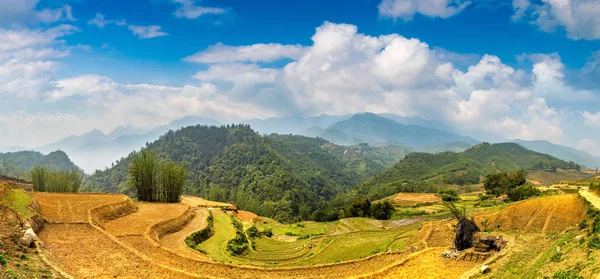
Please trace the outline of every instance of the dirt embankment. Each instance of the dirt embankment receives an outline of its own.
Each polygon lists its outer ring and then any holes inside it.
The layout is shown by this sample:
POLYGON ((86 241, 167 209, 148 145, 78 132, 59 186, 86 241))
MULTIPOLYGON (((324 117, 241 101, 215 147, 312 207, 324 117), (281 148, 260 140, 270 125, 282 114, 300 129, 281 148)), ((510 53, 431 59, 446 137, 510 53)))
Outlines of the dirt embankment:
POLYGON ((188 222, 194 218, 196 213, 193 209, 188 207, 184 212, 174 218, 160 222, 156 223, 149 227, 146 233, 149 237, 150 236, 153 240, 158 241, 165 235, 179 231, 184 227, 185 227, 188 222))
POLYGON ((139 209, 137 207, 129 197, 125 197, 122 201, 106 204, 93 208, 89 210, 89 222, 102 228, 104 228, 104 224, 108 222, 125 216, 134 213, 139 209))

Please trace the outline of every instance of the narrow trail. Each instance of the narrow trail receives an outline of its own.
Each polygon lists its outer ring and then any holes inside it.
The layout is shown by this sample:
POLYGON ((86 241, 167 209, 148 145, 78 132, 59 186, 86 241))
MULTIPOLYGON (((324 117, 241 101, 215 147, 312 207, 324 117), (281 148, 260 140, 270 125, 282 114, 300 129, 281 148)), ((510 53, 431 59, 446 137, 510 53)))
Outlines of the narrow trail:
POLYGON ((583 197, 592 204, 595 208, 600 210, 600 197, 599 197, 593 193, 588 190, 584 189, 583 189, 579 191, 580 195, 583 197))
POLYGON ((206 255, 193 250, 186 245, 185 239, 193 233, 202 229, 207 226, 206 219, 208 214, 206 209, 196 209, 194 218, 189 221, 182 229, 174 233, 168 234, 162 237, 159 241, 160 245, 166 249, 170 250, 172 252, 189 257, 194 258, 206 260, 210 260, 210 257, 206 255))

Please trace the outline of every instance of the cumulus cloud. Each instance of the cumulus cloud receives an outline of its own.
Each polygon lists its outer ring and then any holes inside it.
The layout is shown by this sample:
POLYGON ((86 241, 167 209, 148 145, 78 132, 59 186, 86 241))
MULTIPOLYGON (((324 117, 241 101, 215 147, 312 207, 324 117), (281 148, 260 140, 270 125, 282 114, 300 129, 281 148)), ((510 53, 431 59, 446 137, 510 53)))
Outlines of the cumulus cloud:
POLYGON ((411 20, 415 14, 421 14, 430 17, 448 18, 459 13, 468 6, 472 2, 463 0, 384 0, 378 5, 379 16, 395 19, 401 18, 406 21, 411 20))
POLYGON ((146 39, 164 36, 168 36, 168 33, 161 31, 161 26, 155 25, 147 26, 129 25, 128 27, 133 33, 133 34, 138 36, 138 38, 142 39, 146 39))
POLYGON ((513 8, 515 12, 512 19, 517 21, 521 20, 526 21, 537 26, 542 30, 546 32, 553 32, 560 28, 564 29, 570 39, 582 39, 591 40, 600 39, 600 2, 593 0, 572 0, 568 1, 560 0, 542 0, 541 3, 532 3, 527 0, 513 0, 513 8))
POLYGON ((247 61, 254 62, 270 62, 284 58, 297 59, 302 56, 306 49, 300 45, 285 45, 273 43, 267 44, 258 44, 243 46, 228 46, 221 43, 218 43, 188 57, 184 58, 184 61, 198 63, 212 63, 235 62, 243 62, 247 61))
POLYGON ((223 8, 217 7, 208 7, 196 5, 195 0, 171 0, 175 3, 182 5, 175 11, 174 15, 179 18, 195 19, 203 15, 210 14, 223 14, 227 12, 227 10, 223 8))
MULTIPOLYGON (((250 118, 289 115, 315 115, 323 113, 339 115, 366 111, 421 117, 426 119, 443 121, 463 132, 473 134, 490 134, 500 138, 543 139, 559 143, 569 134, 563 131, 569 107, 559 107, 563 95, 570 97, 590 93, 573 88, 565 79, 564 68, 557 54, 527 55, 533 63, 532 69, 527 71, 504 64, 498 56, 484 55, 465 70, 458 69, 447 55, 416 38, 409 38, 396 34, 371 36, 360 33, 355 25, 326 22, 315 30, 311 44, 307 46, 290 46, 274 44, 259 44, 247 46, 232 46, 216 45, 198 53, 185 60, 209 64, 207 68, 194 74, 197 84, 178 87, 144 84, 123 84, 104 76, 88 75, 56 80, 51 75, 30 90, 38 95, 37 102, 47 110, 66 107, 70 109, 69 114, 77 115, 85 127, 109 130, 119 125, 132 125, 146 127, 162 124, 187 115, 199 115, 215 118, 225 122, 250 118), (268 67, 258 62, 274 61, 282 58, 292 59, 281 67, 268 67)), ((12 54, 33 44, 36 49, 55 44, 60 36, 72 31, 65 30, 48 31, 46 36, 28 36, 23 39, 14 35, 6 36, 11 43, 4 43, 0 35, 0 49, 9 49, 12 54)), ((576 100, 591 105, 598 104, 598 99, 581 98, 576 100)), ((597 122, 600 116, 584 111, 582 116, 597 122)), ((53 61, 39 60, 51 63, 45 72, 52 73, 53 61)), ((0 114, 4 119, 10 119, 14 114, 0 114)), ((18 83, 23 86, 36 78, 32 78, 18 83)))

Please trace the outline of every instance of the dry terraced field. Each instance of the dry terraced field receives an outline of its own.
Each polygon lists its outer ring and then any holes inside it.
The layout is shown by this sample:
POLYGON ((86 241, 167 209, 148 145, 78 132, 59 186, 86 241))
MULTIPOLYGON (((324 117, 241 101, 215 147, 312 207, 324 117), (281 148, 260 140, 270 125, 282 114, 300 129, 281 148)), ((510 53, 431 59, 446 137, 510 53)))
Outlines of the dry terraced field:
MULTIPOLYGON (((420 223, 409 220, 379 221, 363 218, 353 218, 327 223, 303 222, 296 224, 280 224, 270 219, 242 213, 245 228, 254 221, 260 230, 271 227, 276 237, 256 239, 256 249, 240 257, 228 255, 224 245, 236 234, 230 222, 230 215, 219 210, 214 210, 216 234, 199 246, 209 255, 202 254, 187 247, 184 242, 186 236, 205 227, 207 214, 206 201, 188 198, 181 204, 134 203, 138 210, 105 223, 100 227, 90 223, 93 208, 122 201, 129 198, 121 195, 33 193, 48 224, 40 235, 41 240, 65 271, 78 278, 327 278, 363 277, 368 278, 454 278, 467 271, 477 269, 478 263, 446 260, 438 255, 452 242, 454 221, 450 220, 420 223), (156 239, 148 235, 151 229, 185 215, 191 204, 193 216, 183 222, 173 222, 173 231, 156 239), (298 236, 311 234, 312 237, 297 240, 298 236), (418 247, 419 252, 411 253, 409 247, 418 247)), ((514 204, 494 213, 480 213, 476 218, 478 224, 487 218, 492 225, 502 224, 499 230, 514 234, 515 230, 538 232, 559 232, 574 226, 585 213, 586 205, 575 195, 560 195, 532 199, 514 204), (568 214, 555 214, 561 209, 569 210, 568 214)), ((498 274, 506 274, 502 265, 498 267, 498 274)), ((545 244, 539 251, 546 251, 549 246, 545 244)), ((511 254, 505 260, 512 261, 511 254)))

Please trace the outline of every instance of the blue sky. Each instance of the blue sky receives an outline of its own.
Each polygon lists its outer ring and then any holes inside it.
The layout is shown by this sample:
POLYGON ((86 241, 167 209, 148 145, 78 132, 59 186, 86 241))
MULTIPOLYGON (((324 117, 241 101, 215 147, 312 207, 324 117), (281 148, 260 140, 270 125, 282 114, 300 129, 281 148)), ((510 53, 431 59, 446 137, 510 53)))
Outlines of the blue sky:
POLYGON ((0 0, 0 60, 0 131, 11 136, 0 139, 0 146, 38 146, 72 134, 80 134, 95 128, 108 132, 120 125, 151 127, 191 114, 227 121, 289 115, 346 114, 366 111, 387 112, 441 121, 479 139, 541 139, 581 148, 600 155, 600 18, 600 2, 591 0, 572 0, 566 5, 557 5, 558 0, 364 0, 344 1, 150 0, 120 1, 0 0))

